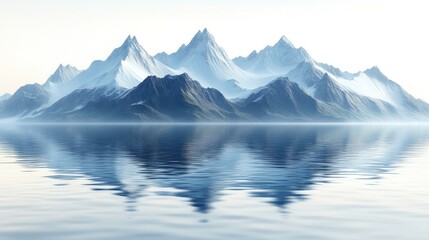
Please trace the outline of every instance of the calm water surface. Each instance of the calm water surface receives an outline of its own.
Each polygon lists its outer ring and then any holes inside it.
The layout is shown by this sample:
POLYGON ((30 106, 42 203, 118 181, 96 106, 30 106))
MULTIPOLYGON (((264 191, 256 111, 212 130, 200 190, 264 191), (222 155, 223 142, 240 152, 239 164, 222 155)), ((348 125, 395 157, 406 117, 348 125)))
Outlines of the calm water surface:
POLYGON ((0 126, 0 239, 237 239, 429 239, 429 126, 328 126, 292 125, 270 126, 187 125, 81 126, 74 125, 40 126, 0 126))

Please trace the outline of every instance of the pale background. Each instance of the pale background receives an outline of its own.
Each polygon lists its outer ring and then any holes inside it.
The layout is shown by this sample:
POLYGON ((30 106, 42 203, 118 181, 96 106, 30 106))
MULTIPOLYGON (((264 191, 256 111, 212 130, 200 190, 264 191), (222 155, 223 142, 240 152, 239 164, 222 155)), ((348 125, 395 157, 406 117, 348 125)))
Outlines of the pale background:
POLYGON ((198 30, 207 27, 231 58, 241 55, 247 55, 253 50, 259 50, 268 45, 274 44, 284 34, 297 46, 302 46, 318 61, 328 63, 346 70, 354 72, 366 69, 376 65, 390 78, 400 84, 415 96, 429 102, 429 80, 427 72, 429 49, 428 25, 429 21, 428 7, 425 1, 415 0, 265 0, 218 0, 214 1, 194 0, 67 0, 0 0, 0 95, 6 92, 12 93, 20 86, 27 83, 44 82, 60 63, 73 65, 84 70, 94 59, 105 59, 115 47, 119 46, 129 34, 136 35, 139 41, 148 52, 153 55, 161 51, 173 52, 183 43, 187 43, 198 30))

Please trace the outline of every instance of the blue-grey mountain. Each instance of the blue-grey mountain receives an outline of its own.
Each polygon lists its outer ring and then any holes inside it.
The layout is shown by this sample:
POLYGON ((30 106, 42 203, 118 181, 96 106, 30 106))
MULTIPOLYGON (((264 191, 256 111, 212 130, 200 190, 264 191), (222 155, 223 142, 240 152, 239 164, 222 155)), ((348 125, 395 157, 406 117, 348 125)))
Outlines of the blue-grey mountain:
POLYGON ((34 84, 29 84, 21 87, 10 97, 5 100, 0 102, 0 117, 4 118, 17 117, 22 117, 26 116, 30 114, 34 111, 44 106, 49 100, 49 92, 44 89, 42 85, 36 83, 34 84))
POLYGON ((46 81, 43 85, 36 84, 24 86, 11 96, 5 95, 0 98, 0 117, 23 120, 54 121, 422 121, 429 120, 429 105, 406 92, 402 87, 387 77, 376 67, 354 73, 347 72, 328 64, 315 61, 304 48, 295 46, 285 37, 259 51, 253 51, 246 57, 229 58, 226 52, 217 44, 213 35, 205 29, 197 33, 188 44, 183 44, 176 52, 169 54, 164 52, 151 56, 139 43, 136 38, 130 36, 104 60, 96 60, 85 70, 81 71, 69 65, 61 65, 46 81))
POLYGON ((51 115, 53 107, 47 109, 44 114, 40 115, 37 119, 47 121, 51 120, 74 121, 142 121, 179 121, 183 122, 196 121, 235 121, 246 118, 234 106, 231 102, 226 99, 218 90, 211 88, 203 88, 198 82, 193 80, 186 74, 174 76, 168 75, 163 78, 152 76, 148 77, 139 85, 121 96, 105 96, 90 102, 81 108, 71 112, 57 112, 51 115))

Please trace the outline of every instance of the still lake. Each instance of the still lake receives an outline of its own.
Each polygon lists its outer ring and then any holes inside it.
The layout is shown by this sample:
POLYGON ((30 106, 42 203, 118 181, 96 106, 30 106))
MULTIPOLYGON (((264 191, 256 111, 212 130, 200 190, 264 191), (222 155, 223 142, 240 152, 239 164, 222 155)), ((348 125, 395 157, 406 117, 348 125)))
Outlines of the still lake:
POLYGON ((0 239, 214 239, 342 239, 429 239, 429 125, 238 125, 155 125, 24 125, 0 126, 0 239))

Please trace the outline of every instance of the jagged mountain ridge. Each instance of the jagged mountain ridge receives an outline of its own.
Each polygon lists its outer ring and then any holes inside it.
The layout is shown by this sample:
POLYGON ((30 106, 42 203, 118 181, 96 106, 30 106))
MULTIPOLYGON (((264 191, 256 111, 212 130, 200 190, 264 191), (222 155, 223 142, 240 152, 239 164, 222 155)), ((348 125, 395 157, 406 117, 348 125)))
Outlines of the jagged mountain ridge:
MULTIPOLYGON (((112 97, 117 96, 136 86, 148 76, 153 75, 162 76, 174 73, 173 70, 159 62, 147 53, 145 49, 139 44, 136 37, 128 36, 121 46, 117 48, 103 61, 95 60, 88 69, 80 72, 71 79, 56 81, 59 84, 51 84, 53 77, 48 79, 44 86, 51 94, 51 106, 47 106, 46 114, 53 114, 63 112, 70 112, 76 110, 85 106, 88 102, 93 101, 105 96, 112 97)), ((65 67, 61 65, 53 75, 55 76, 65 67)))
POLYGON ((136 86, 148 76, 151 75, 163 76, 169 74, 173 74, 174 71, 149 55, 143 47, 139 43, 135 37, 128 36, 122 45, 113 51, 106 60, 102 61, 97 60, 92 63, 89 68, 70 81, 71 90, 79 89, 103 87, 116 88, 121 88, 130 89, 136 86))
POLYGON ((68 64, 66 65, 60 64, 58 68, 55 71, 47 80, 43 86, 46 87, 50 87, 47 85, 59 83, 63 83, 72 79, 78 75, 81 71, 75 67, 68 64))
POLYGON ((122 94, 126 92, 126 90, 120 89, 110 89, 106 87, 98 87, 100 88, 88 89, 79 89, 74 91, 70 94, 62 98, 47 108, 35 113, 40 118, 49 120, 58 119, 58 115, 65 115, 79 110, 84 107, 91 102, 98 101, 99 99, 108 97, 109 98, 114 99, 122 94))
POLYGON ((298 83, 309 95, 322 102, 330 104, 347 110, 353 115, 344 116, 344 118, 352 117, 363 121, 388 118, 395 120, 406 119, 410 120, 417 119, 424 119, 428 112, 428 105, 420 100, 414 98, 394 82, 390 80, 376 67, 357 73, 353 74, 328 66, 332 72, 322 68, 320 64, 313 62, 302 62, 294 69, 287 74, 290 80, 298 83))
MULTIPOLYGON (((71 120, 94 121, 191 121, 205 120, 210 121, 216 120, 219 121, 237 120, 243 118, 231 103, 218 90, 211 88, 203 88, 198 82, 193 80, 186 74, 174 76, 168 75, 163 78, 152 76, 147 77, 141 84, 119 97, 117 96, 113 98, 105 96, 89 103, 84 107, 72 112, 68 112, 48 117, 65 121, 71 120)), ((43 114, 36 119, 48 120, 46 115, 43 114)))
POLYGON ((61 112, 55 112, 55 109, 49 109, 35 119, 37 121, 108 121, 149 121, 177 121, 182 122, 211 121, 245 121, 249 122, 261 120, 269 121, 296 120, 308 121, 316 119, 324 121, 329 120, 338 120, 333 114, 329 112, 314 99, 306 94, 297 84, 290 81, 286 78, 279 78, 245 99, 237 101, 231 101, 226 99, 221 92, 212 88, 203 88, 198 81, 193 80, 186 74, 174 76, 168 75, 162 78, 151 75, 135 88, 119 96, 109 97, 105 96, 89 102, 83 107, 73 111, 61 112))
MULTIPOLYGON (((377 120, 415 120, 428 119, 429 107, 425 102, 414 98, 400 86, 389 79, 376 67, 357 73, 349 73, 330 65, 317 62, 301 47, 297 49, 285 36, 272 46, 268 46, 260 51, 254 51, 247 57, 241 57, 231 60, 223 49, 219 47, 212 35, 206 29, 198 31, 189 44, 181 46, 178 51, 172 54, 161 53, 152 58, 134 37, 128 36, 122 45, 114 50, 105 61, 94 61, 88 69, 81 71, 68 65, 61 65, 41 88, 33 87, 40 90, 40 97, 28 97, 24 94, 16 94, 23 99, 13 101, 27 103, 27 107, 20 106, 20 111, 13 111, 5 115, 22 117, 51 114, 69 114, 84 108, 89 104, 105 99, 113 100, 124 97, 150 75, 161 77, 186 72, 205 87, 213 86, 227 97, 241 96, 239 102, 243 103, 247 98, 249 106, 260 102, 250 101, 249 97, 258 93, 266 93, 262 98, 270 99, 272 104, 266 104, 259 114, 268 120, 275 102, 294 99, 294 95, 301 91, 315 101, 319 112, 334 119, 366 121, 377 120), (278 88, 290 95, 273 94, 273 91, 261 90, 273 85, 271 81, 280 77, 286 77, 297 85, 278 88), (248 90, 257 87, 254 91, 248 90), (294 91, 290 92, 291 87, 294 91), (275 95, 278 99, 274 100, 275 95)), ((307 115, 291 114, 283 119, 312 119, 307 115)), ((6 106, 14 103, 8 99, 0 102, 0 109, 3 113, 6 106)), ((309 105, 303 104, 296 112, 307 112, 309 105)), ((232 103, 237 109, 244 106, 232 103)), ((240 112, 249 113, 240 108, 240 112)))
POLYGON ((227 92, 232 96, 236 95, 242 92, 243 83, 252 77, 252 75, 246 72, 235 64, 228 56, 224 50, 217 43, 214 37, 210 34, 208 30, 204 29, 203 31, 198 31, 192 39, 187 45, 183 44, 177 51, 171 54, 166 54, 165 52, 155 55, 155 58, 180 72, 186 72, 194 79, 198 80, 203 86, 210 87, 214 87, 219 89, 223 92, 227 92))
POLYGON ((269 76, 276 76, 281 75, 291 70, 296 67, 300 63, 306 61, 312 61, 312 60, 308 53, 301 47, 297 48, 283 35, 280 40, 273 46, 268 46, 258 52, 254 51, 246 57, 238 57, 233 59, 234 62, 243 69, 258 75, 269 76))
POLYGON ((25 116, 40 108, 49 101, 49 92, 44 89, 42 85, 36 83, 34 84, 29 84, 21 87, 10 97, 6 100, 1 103, 0 108, 0 117, 3 118, 16 117, 20 117, 25 116))
MULTIPOLYGON (((302 48, 296 48, 287 38, 283 37, 274 45, 268 46, 259 52, 254 51, 247 57, 240 57, 233 59, 238 65, 251 70, 255 73, 265 74, 271 72, 273 78, 280 76, 286 76, 291 80, 297 83, 309 95, 315 97, 314 94, 320 84, 316 84, 322 80, 325 73, 336 83, 330 85, 335 91, 344 93, 351 98, 359 98, 362 104, 356 108, 368 109, 363 103, 376 102, 378 106, 385 105, 390 105, 389 108, 393 106, 401 116, 400 118, 407 118, 412 119, 418 115, 427 114, 428 105, 420 100, 414 98, 401 87, 383 74, 378 67, 373 67, 362 72, 354 73, 343 71, 333 66, 326 64, 317 62, 302 48)), ((323 101, 320 95, 320 90, 318 100, 323 101)), ((370 115, 374 111, 370 111, 365 114, 370 115)), ((347 105, 342 105, 341 108, 347 108, 347 105)))
MULTIPOLYGON (((328 96, 323 102, 305 93, 303 89, 296 83, 291 81, 287 78, 279 78, 256 90, 247 97, 233 101, 226 99, 218 90, 210 88, 203 88, 197 81, 193 80, 186 74, 175 76, 168 75, 162 79, 152 75, 136 87, 128 91, 116 94, 106 95, 91 99, 97 89, 93 90, 86 89, 77 91, 73 94, 49 108, 34 119, 38 121, 108 121, 123 121, 127 122, 144 121, 150 122, 155 121, 177 121, 182 122, 211 121, 243 121, 247 122, 262 121, 343 121, 347 119, 360 120, 370 120, 365 109, 361 110, 355 106, 356 102, 362 101, 366 103, 373 113, 378 113, 382 116, 395 117, 397 113, 390 105, 374 101, 366 102, 353 94, 349 95, 343 92, 335 92, 335 88, 329 88, 333 82, 326 73, 323 79, 319 84, 325 83, 324 88, 320 87, 319 91, 323 91, 322 96, 328 96), (87 103, 74 109, 70 106, 68 111, 61 110, 68 104, 73 104, 74 94, 78 94, 88 97, 87 103), (343 109, 344 104, 338 101, 349 103, 348 107, 343 109)), ((316 92, 316 97, 321 93, 316 92)))
POLYGON ((286 78, 278 78, 270 83, 266 86, 259 89, 247 97, 238 102, 244 112, 247 112, 255 118, 263 120, 277 119, 292 120, 301 119, 303 120, 316 119, 320 120, 325 119, 329 119, 333 120, 334 116, 328 117, 330 115, 323 112, 323 109, 318 101, 308 95, 301 89, 297 83, 292 82, 286 78))

